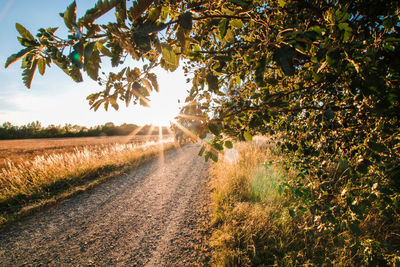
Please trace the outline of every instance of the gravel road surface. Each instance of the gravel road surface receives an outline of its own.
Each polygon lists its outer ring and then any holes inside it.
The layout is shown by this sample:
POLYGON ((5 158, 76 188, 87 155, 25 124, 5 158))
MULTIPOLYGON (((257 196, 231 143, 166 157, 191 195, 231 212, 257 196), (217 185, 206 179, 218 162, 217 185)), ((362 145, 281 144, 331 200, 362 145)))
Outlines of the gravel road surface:
POLYGON ((208 195, 206 186, 209 166, 203 159, 197 156, 199 149, 197 145, 190 144, 144 165, 130 173, 110 180, 87 192, 83 193, 36 214, 0 232, 0 266, 168 266, 207 265, 208 251, 205 242, 206 231, 205 226, 208 216, 207 207, 208 195))

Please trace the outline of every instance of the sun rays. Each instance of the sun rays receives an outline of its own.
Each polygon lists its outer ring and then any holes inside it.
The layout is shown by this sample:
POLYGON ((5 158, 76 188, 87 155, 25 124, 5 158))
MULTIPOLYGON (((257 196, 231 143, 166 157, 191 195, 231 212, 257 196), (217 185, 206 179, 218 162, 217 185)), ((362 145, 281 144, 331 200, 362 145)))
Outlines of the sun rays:
MULTIPOLYGON (((194 126, 197 130, 198 127, 202 128, 206 127, 207 117, 203 115, 200 109, 196 108, 199 104, 196 102, 191 102, 184 106, 179 114, 175 116, 175 119, 169 121, 170 127, 158 125, 154 122, 149 126, 143 126, 139 127, 130 133, 126 138, 126 142, 129 142, 134 139, 136 135, 141 134, 148 136, 148 143, 156 144, 158 148, 158 163, 159 175, 163 175, 163 171, 165 167, 165 142, 169 141, 173 138, 177 141, 181 140, 180 137, 187 140, 190 139, 192 142, 202 146, 208 151, 217 156, 222 153, 211 144, 199 137, 194 130, 194 126)), ((136 92, 139 99, 148 100, 138 92, 136 92)), ((182 153, 182 148, 177 145, 177 153, 182 153)), ((157 114, 158 116, 162 116, 162 114, 157 114)))
POLYGON ((145 127, 143 126, 141 126, 137 128, 128 135, 125 138, 124 142, 127 143, 131 141, 137 134, 139 132, 145 127))
POLYGON ((177 117, 185 118, 188 119, 195 120, 203 122, 206 122, 206 118, 204 117, 191 115, 180 113, 177 117))

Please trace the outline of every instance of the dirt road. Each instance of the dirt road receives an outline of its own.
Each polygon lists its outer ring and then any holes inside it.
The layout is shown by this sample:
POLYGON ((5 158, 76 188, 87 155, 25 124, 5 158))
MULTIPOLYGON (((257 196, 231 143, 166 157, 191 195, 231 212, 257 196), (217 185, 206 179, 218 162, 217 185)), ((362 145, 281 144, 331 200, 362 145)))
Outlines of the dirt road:
POLYGON ((203 223, 207 218, 206 205, 207 199, 206 184, 209 165, 201 158, 197 156, 199 146, 190 144, 180 149, 167 153, 164 157, 146 164, 129 174, 111 180, 90 191, 58 204, 23 221, 7 229, 0 231, 0 266, 42 265, 104 266, 176 266, 198 264, 203 265, 207 259, 207 253, 200 252, 205 248, 203 223))

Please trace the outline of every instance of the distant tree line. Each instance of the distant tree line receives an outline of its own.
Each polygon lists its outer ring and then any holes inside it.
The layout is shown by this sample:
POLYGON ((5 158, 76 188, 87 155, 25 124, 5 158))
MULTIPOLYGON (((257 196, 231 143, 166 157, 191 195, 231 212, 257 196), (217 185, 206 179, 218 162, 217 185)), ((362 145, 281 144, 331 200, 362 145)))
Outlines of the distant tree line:
MULTIPOLYGON (((146 125, 142 127, 134 124, 128 124, 124 123, 119 126, 114 125, 114 123, 110 122, 101 125, 90 127, 68 124, 63 125, 65 126, 57 125, 50 125, 44 128, 39 121, 20 126, 16 126, 9 122, 6 122, 0 125, 0 139, 16 139, 39 138, 49 138, 72 137, 108 136, 128 135, 136 130, 138 135, 159 135, 159 128, 154 126, 152 130, 152 125, 146 125), (137 129, 141 127, 141 130, 137 129)), ((163 126, 162 131, 163 135, 169 134, 168 127, 163 126)))

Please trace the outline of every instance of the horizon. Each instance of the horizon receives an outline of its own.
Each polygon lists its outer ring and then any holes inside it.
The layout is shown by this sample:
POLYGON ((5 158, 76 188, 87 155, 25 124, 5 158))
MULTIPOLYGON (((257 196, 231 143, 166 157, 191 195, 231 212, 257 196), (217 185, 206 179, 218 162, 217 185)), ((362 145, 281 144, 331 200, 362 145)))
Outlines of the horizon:
POLYGON ((105 124, 112 123, 117 127, 124 125, 134 125, 140 127, 150 126, 159 127, 170 127, 170 125, 156 125, 151 123, 143 124, 129 123, 125 122, 117 124, 111 121, 106 122, 101 124, 89 125, 90 126, 84 125, 82 125, 74 123, 53 124, 44 124, 40 121, 36 120, 37 121, 32 121, 25 124, 13 124, 12 122, 6 121, 0 121, 0 127, 3 127, 4 124, 9 122, 10 124, 11 122, 12 126, 23 127, 21 126, 26 126, 29 124, 39 122, 41 126, 45 128, 51 126, 62 126, 60 127, 67 125, 77 126, 91 128, 91 127, 104 126, 105 124))

